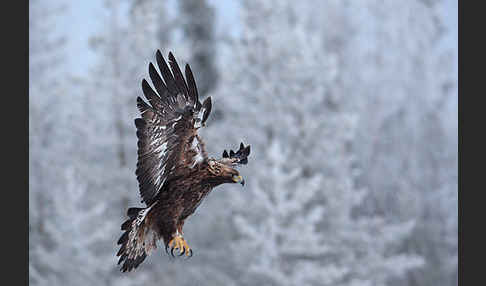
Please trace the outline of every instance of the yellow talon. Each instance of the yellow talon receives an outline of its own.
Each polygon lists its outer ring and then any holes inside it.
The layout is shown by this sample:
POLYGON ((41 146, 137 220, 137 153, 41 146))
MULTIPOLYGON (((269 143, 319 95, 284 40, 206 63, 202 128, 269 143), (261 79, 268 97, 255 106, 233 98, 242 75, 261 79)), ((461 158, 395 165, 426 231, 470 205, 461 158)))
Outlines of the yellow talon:
POLYGON ((182 240, 183 246, 185 250, 184 251, 186 256, 190 256, 190 254, 192 251, 188 244, 187 243, 183 238, 182 240))
POLYGON ((190 256, 192 252, 191 249, 187 243, 184 239, 184 238, 180 236, 176 236, 170 241, 168 245, 171 249, 172 256, 173 255, 172 251, 175 249, 178 249, 180 254, 180 255, 185 254, 186 256, 190 256))

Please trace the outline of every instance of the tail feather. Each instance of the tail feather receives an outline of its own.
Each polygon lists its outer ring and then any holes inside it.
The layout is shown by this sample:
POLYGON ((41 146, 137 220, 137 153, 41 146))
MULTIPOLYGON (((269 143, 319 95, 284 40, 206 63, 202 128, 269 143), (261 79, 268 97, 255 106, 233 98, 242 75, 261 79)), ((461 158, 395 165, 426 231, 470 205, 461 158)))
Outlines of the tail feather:
POLYGON ((159 235, 151 221, 150 211, 155 204, 147 208, 129 208, 127 212, 129 219, 121 225, 121 230, 125 231, 116 243, 121 246, 116 256, 120 256, 118 263, 118 265, 123 262, 123 264, 120 270, 123 272, 130 271, 138 267, 153 250, 156 249, 156 243, 159 238, 159 235))

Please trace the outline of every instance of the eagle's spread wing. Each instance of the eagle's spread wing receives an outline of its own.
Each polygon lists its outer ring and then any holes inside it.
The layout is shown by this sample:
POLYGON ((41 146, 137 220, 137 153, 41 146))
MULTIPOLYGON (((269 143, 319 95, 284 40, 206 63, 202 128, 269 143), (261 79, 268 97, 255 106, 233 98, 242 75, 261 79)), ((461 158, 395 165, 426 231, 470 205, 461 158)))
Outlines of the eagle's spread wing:
POLYGON ((142 199, 147 205, 151 205, 164 183, 196 167, 208 157, 203 142, 197 134, 197 129, 204 125, 211 111, 211 100, 209 96, 202 105, 199 100, 196 84, 189 65, 185 66, 185 79, 173 55, 169 53, 170 70, 161 53, 157 51, 156 60, 162 75, 162 79, 152 63, 149 64, 149 75, 157 93, 150 86, 144 78, 142 84, 143 93, 148 100, 149 104, 139 97, 137 99, 137 105, 142 117, 134 120, 137 128, 138 146, 138 159, 136 173, 139 184, 142 199))

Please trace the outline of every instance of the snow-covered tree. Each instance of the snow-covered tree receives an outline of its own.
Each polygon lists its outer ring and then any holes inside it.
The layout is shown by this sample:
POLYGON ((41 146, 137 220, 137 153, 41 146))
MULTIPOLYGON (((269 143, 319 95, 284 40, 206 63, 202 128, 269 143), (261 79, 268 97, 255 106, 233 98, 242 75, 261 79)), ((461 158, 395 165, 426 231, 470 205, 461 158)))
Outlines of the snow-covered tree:
POLYGON ((50 184, 46 181, 51 178, 43 172, 48 170, 47 152, 43 154, 42 150, 51 150, 59 146, 59 142, 54 140, 56 130, 55 125, 57 121, 58 112, 61 111, 59 98, 61 94, 61 80, 55 76, 62 68, 62 62, 65 39, 62 34, 53 32, 56 21, 62 14, 66 7, 57 2, 43 2, 32 0, 29 3, 29 122, 29 171, 32 176, 29 181, 30 185, 29 207, 34 211, 42 212, 42 202, 38 201, 43 192, 50 184))
POLYGON ((408 252, 419 254, 425 258, 425 267, 411 271, 403 285, 426 285, 430 284, 457 285, 457 90, 454 72, 452 50, 443 49, 443 39, 447 34, 444 21, 444 1, 359 1, 351 2, 347 9, 351 15, 349 23, 354 35, 348 39, 345 51, 347 65, 343 65, 349 75, 344 85, 355 95, 360 117, 354 149, 360 166, 366 169, 358 178, 359 185, 370 189, 370 194, 364 201, 369 212, 382 214, 390 220, 416 219, 416 225, 403 247, 408 252))
POLYGON ((57 150, 62 151, 66 150, 64 143, 55 139, 60 132, 56 127, 60 118, 65 119, 67 114, 62 110, 62 80, 56 77, 62 68, 62 63, 65 39, 62 34, 53 32, 56 22, 67 7, 56 1, 43 2, 31 0, 29 4, 29 135, 29 282, 40 284, 42 279, 51 274, 44 270, 43 262, 38 259, 37 250, 50 247, 52 240, 45 228, 51 214, 52 200, 50 193, 62 180, 62 176, 53 175, 60 171, 60 162, 51 156, 57 150))
POLYGON ((67 167, 63 173, 62 191, 57 192, 52 198, 52 216, 47 219, 44 225, 44 230, 51 239, 49 248, 35 246, 32 250, 42 266, 38 268, 31 268, 35 282, 41 285, 74 285, 97 284, 104 279, 105 274, 111 267, 111 257, 96 255, 101 250, 107 249, 105 245, 99 243, 106 240, 106 231, 113 227, 109 225, 110 221, 102 220, 106 205, 101 202, 92 205, 86 198, 88 193, 85 185, 76 173, 74 167, 67 167))
MULTIPOLYGON (((322 174, 317 173, 303 180, 303 172, 301 167, 286 171, 290 152, 280 145, 279 141, 275 141, 267 150, 265 161, 261 167, 266 170, 267 179, 252 180, 255 185, 250 191, 250 199, 246 204, 251 205, 251 211, 259 216, 250 216, 246 213, 235 216, 235 222, 242 235, 241 240, 235 245, 236 249, 245 249, 244 257, 248 264, 247 273, 250 277, 256 276, 261 279, 260 283, 275 285, 384 285, 390 277, 403 276, 406 270, 421 264, 421 258, 412 256, 387 253, 396 242, 404 239, 410 232, 414 224, 410 222, 396 225, 388 224, 380 217, 368 218, 356 218, 351 215, 351 210, 361 202, 363 192, 358 192, 349 185, 337 185, 322 174), (321 198, 328 198, 323 203, 321 198)), ((249 285, 255 282, 251 279, 249 285)))
POLYGON ((218 80, 217 61, 217 49, 215 33, 215 12, 213 7, 205 0, 183 0, 179 2, 179 8, 180 12, 178 18, 182 27, 182 42, 189 47, 190 53, 190 57, 186 60, 191 63, 191 68, 195 74, 198 74, 198 91, 201 97, 205 97, 216 85, 218 80))
POLYGON ((94 110, 83 95, 85 80, 80 78, 74 78, 65 65, 65 36, 54 28, 69 7, 66 2, 54 1, 47 2, 30 1, 29 18, 30 40, 29 52, 30 56, 29 77, 29 240, 29 281, 34 285, 80 285, 91 279, 93 285, 101 280, 106 281, 104 272, 110 269, 113 252, 110 248, 114 238, 107 236, 117 225, 110 225, 108 220, 98 219, 108 213, 107 200, 99 191, 100 174, 107 173, 96 163, 100 153, 93 152, 90 141, 99 131, 95 123, 85 116, 94 110))
POLYGON ((352 147, 358 119, 355 115, 351 96, 336 88, 345 77, 340 68, 340 56, 332 44, 333 37, 325 37, 315 17, 307 17, 320 8, 336 9, 337 1, 323 6, 307 2, 263 1, 244 1, 244 23, 242 39, 235 47, 231 66, 226 66, 218 96, 229 115, 220 123, 227 136, 219 136, 221 141, 240 141, 252 143, 251 169, 242 171, 247 177, 249 191, 238 195, 232 205, 239 210, 235 220, 235 228, 239 235, 234 249, 244 249, 236 264, 241 263, 239 269, 246 269, 244 284, 297 285, 385 285, 390 278, 404 275, 408 270, 421 265, 421 257, 399 253, 398 247, 411 232, 413 220, 391 223, 383 218, 370 215, 363 216, 355 212, 368 190, 355 187, 356 171, 352 147))

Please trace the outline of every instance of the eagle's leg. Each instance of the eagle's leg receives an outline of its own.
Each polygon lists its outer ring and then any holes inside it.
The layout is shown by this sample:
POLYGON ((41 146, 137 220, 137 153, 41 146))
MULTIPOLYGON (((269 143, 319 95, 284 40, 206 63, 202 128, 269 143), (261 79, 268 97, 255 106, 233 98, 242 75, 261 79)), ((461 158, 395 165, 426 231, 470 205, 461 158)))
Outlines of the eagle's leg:
POLYGON ((183 222, 182 224, 178 226, 176 232, 173 236, 173 237, 168 244, 168 247, 170 247, 172 256, 174 256, 173 251, 175 250, 173 249, 178 249, 180 254, 178 255, 180 256, 184 255, 188 256, 192 256, 192 251, 191 249, 183 237, 183 233, 182 230, 183 222))

